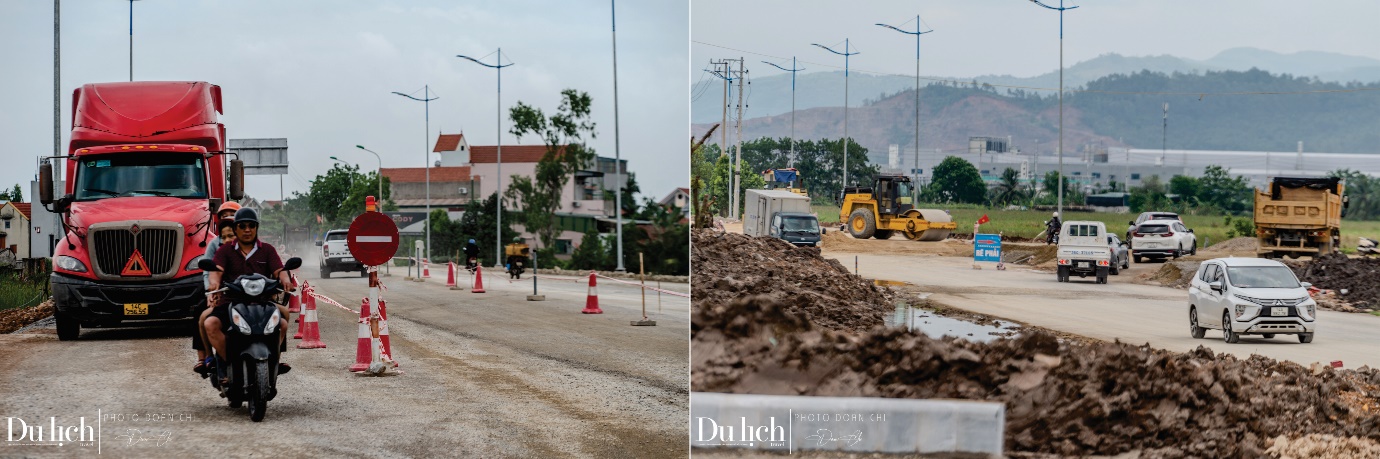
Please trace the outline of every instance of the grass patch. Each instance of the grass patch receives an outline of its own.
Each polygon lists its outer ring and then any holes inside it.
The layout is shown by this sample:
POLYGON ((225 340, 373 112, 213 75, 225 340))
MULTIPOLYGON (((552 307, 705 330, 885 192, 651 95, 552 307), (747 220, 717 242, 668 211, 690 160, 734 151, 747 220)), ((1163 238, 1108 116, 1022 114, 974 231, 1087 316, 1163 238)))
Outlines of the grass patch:
POLYGON ((0 310, 10 309, 33 306, 47 299, 49 295, 45 281, 47 276, 35 282, 20 278, 19 271, 11 270, 0 272, 0 310))

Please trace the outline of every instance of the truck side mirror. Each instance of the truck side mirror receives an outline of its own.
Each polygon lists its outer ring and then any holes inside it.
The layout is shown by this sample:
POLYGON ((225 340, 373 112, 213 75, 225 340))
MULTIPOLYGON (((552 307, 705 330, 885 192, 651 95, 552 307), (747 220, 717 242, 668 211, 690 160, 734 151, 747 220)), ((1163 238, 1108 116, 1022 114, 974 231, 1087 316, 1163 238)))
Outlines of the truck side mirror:
POLYGON ((315 246, 320 247, 323 245, 323 242, 318 240, 318 241, 315 242, 315 246))
POLYGON ((238 201, 244 198, 244 166, 242 160, 236 159, 230 161, 229 193, 229 199, 238 201))
POLYGON ((45 160, 40 166, 39 188, 40 200, 41 204, 46 206, 52 204, 54 200, 53 195, 53 167, 50 162, 45 160))
POLYGON ((219 198, 210 198, 208 204, 210 212, 214 215, 218 211, 220 206, 223 202, 223 200, 219 198))

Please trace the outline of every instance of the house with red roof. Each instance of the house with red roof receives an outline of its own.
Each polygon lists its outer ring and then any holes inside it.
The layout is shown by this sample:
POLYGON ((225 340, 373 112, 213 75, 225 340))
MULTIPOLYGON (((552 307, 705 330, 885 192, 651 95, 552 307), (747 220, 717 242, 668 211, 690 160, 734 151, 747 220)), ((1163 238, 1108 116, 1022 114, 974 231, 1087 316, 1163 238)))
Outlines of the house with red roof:
POLYGON ((12 252, 15 260, 29 258, 29 249, 31 242, 30 228, 32 217, 31 203, 7 201, 0 201, 0 250, 8 250, 12 252))

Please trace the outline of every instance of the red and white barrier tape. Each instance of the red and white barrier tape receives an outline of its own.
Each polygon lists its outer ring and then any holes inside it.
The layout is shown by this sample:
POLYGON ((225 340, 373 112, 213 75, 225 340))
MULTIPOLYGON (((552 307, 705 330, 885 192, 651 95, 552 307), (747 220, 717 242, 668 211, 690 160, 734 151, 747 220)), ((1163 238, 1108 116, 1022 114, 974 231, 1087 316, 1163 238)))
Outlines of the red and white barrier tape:
POLYGON ((345 310, 351 312, 356 315, 360 315, 360 311, 354 310, 344 306, 330 298, 323 295, 312 292, 311 291, 310 295, 325 303, 333 305, 345 310))
POLYGON ((646 289, 677 296, 689 298, 689 294, 671 291, 643 285, 642 283, 626 281, 602 275, 596 273, 597 277, 610 280, 615 282, 632 285, 636 285, 646 289))

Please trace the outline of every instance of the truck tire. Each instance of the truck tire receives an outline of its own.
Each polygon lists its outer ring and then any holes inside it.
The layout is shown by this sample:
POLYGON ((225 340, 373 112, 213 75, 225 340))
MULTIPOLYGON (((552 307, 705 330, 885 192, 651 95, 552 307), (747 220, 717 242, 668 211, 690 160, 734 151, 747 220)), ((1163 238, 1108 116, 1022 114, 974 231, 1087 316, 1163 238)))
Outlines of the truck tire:
POLYGON ((1096 273, 1096 284, 1108 284, 1108 267, 1098 267, 1096 273))
POLYGON ((867 208, 860 208, 853 211, 850 215, 847 224, 848 231, 855 239, 865 239, 873 237, 876 230, 876 225, 875 216, 867 208))
POLYGON ((80 332, 80 322, 76 319, 55 309, 54 314, 57 334, 60 341, 73 341, 78 339, 80 332))
POLYGON ((1058 282, 1069 282, 1069 268, 1066 266, 1058 266, 1056 275, 1058 282))
POLYGON ((883 230, 879 229, 874 231, 874 236, 876 239, 883 240, 890 239, 894 233, 894 230, 883 230))
POLYGON ((368 276, 368 269, 366 268, 361 268, 360 273, 360 277, 363 278, 367 278, 368 276))
POLYGON ((320 267, 320 277, 323 279, 328 279, 330 276, 331 272, 328 266, 324 265, 320 267))

